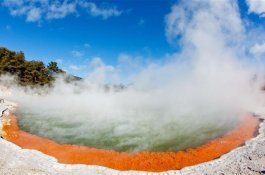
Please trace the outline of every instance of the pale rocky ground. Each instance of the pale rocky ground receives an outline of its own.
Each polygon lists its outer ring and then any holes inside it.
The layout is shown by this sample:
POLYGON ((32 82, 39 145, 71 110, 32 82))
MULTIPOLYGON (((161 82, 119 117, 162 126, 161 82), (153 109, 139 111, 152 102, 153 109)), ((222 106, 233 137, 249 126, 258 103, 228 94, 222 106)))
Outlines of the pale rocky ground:
MULTIPOLYGON (((245 145, 234 150, 216 160, 174 171, 169 171, 157 173, 151 173, 135 171, 119 171, 99 166, 79 165, 69 165, 58 163, 56 159, 34 150, 23 149, 3 139, 0 139, 0 174, 3 175, 59 175, 98 175, 96 174, 104 175, 104 174, 108 175, 112 174, 119 175, 127 174, 134 175, 147 174, 176 175, 237 175, 241 174, 246 175, 256 175, 265 174, 265 122, 263 121, 260 125, 258 136, 246 142, 245 145)), ((0 112, 8 108, 11 110, 13 105, 11 102, 6 101, 0 104, 0 112)), ((252 110, 260 118, 265 120, 265 106, 264 108, 252 110)), ((0 123, 0 130, 1 128, 1 121, 0 123)))

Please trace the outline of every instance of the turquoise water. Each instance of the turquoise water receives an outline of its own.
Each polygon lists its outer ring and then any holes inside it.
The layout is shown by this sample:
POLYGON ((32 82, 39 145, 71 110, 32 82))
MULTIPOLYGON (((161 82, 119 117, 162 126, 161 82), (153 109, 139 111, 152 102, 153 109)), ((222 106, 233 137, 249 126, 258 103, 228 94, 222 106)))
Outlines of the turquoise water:
POLYGON ((83 145, 91 147, 109 149, 120 151, 132 152, 145 151, 175 151, 198 146, 212 139, 222 135, 237 125, 238 120, 236 117, 232 117, 225 113, 213 114, 209 114, 206 116, 191 115, 175 116, 163 116, 163 114, 142 115, 145 117, 125 117, 116 119, 112 119, 101 117, 89 116, 89 114, 74 114, 68 113, 67 116, 60 113, 37 113, 26 111, 18 111, 18 124, 24 131, 54 140, 60 143, 83 145))

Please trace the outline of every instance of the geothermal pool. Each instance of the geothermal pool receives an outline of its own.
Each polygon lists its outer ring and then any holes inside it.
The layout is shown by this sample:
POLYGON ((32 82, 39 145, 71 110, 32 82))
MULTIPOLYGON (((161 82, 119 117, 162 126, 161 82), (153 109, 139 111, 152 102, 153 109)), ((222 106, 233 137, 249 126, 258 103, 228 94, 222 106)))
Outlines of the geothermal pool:
MULTIPOLYGON (((196 114, 189 114, 181 116, 167 116, 161 112, 152 113, 148 112, 140 114, 136 112, 130 113, 128 111, 128 116, 124 116, 115 118, 111 117, 109 118, 105 115, 94 116, 90 114, 83 114, 71 113, 70 109, 68 114, 57 111, 45 113, 44 111, 40 112, 27 110, 28 109, 19 109, 16 114, 18 120, 18 124, 21 129, 32 134, 51 139, 59 143, 68 144, 73 144, 103 149, 127 152, 152 151, 172 151, 183 150, 189 148, 193 148, 208 142, 210 140, 223 135, 234 128, 235 128, 239 121, 239 117, 231 116, 231 113, 226 113, 222 112, 216 113, 215 112, 206 114, 203 116, 196 114)), ((234 114, 238 116, 240 114, 234 114)))

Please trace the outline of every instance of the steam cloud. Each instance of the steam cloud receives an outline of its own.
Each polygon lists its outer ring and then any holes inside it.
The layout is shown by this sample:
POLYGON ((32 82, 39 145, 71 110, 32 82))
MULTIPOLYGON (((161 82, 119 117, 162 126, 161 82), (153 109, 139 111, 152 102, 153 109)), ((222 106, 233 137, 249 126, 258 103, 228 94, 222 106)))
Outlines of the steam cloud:
MULTIPOLYGON (((198 1, 188 2, 183 0, 178 4, 172 6, 171 11, 165 18, 167 40, 174 46, 178 44, 182 48, 181 52, 176 53, 166 56, 163 62, 154 62, 137 65, 130 56, 123 59, 123 63, 115 67, 106 64, 99 59, 94 60, 90 65, 94 68, 83 81, 71 85, 64 82, 61 76, 57 78, 55 87, 51 89, 42 89, 43 94, 37 95, 35 90, 22 88, 13 83, 12 78, 2 77, 1 81, 4 86, 9 85, 8 89, 9 93, 5 90, 0 95, 18 103, 21 109, 35 113, 41 114, 48 119, 52 116, 63 122, 71 122, 79 127, 69 126, 67 131, 50 127, 42 123, 37 127, 47 127, 46 130, 56 130, 59 136, 61 132, 65 135, 79 133, 80 141, 86 135, 90 134, 99 137, 96 132, 112 132, 112 139, 135 133, 130 139, 126 138, 116 144, 117 149, 130 145, 132 151, 151 148, 154 143, 145 141, 150 137, 156 142, 173 140, 167 133, 171 131, 170 127, 179 127, 179 135, 186 133, 196 133, 198 128, 202 130, 202 123, 221 126, 227 124, 222 118, 230 119, 250 110, 252 106, 263 104, 264 96, 261 90, 264 82, 261 54, 257 55, 250 54, 251 46, 261 42, 259 38, 255 37, 254 31, 261 30, 253 27, 246 28, 247 22, 241 19, 238 7, 237 1, 198 1), (128 83, 127 89, 117 92, 112 88, 106 93, 102 84, 109 82, 117 83, 121 81, 128 83), (141 148, 133 145, 137 142, 146 143, 141 148), (144 133, 150 133, 145 137, 144 133)), ((50 137, 48 131, 44 135, 50 137)), ((137 62, 144 63, 138 60, 137 62)))

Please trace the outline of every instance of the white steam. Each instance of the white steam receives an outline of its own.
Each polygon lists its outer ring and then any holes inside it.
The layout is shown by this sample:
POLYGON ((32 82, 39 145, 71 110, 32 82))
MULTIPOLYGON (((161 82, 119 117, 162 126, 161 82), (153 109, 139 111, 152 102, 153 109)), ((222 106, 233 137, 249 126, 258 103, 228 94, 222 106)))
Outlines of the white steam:
MULTIPOLYGON (((228 124, 220 118, 236 117, 243 112, 248 112, 252 106, 263 104, 264 98, 261 89, 263 85, 263 71, 260 62, 250 58, 248 54, 248 46, 251 39, 246 31, 244 22, 240 17, 239 11, 236 1, 194 1, 193 3, 184 1, 172 7, 171 12, 165 17, 166 27, 166 35, 169 42, 174 45, 178 42, 182 49, 181 53, 175 53, 165 58, 163 63, 151 63, 140 66, 134 64, 130 57, 126 57, 126 62, 137 68, 137 72, 132 70, 125 81, 123 76, 129 72, 121 72, 125 66, 127 69, 129 65, 119 65, 115 67, 103 63, 99 58, 92 63, 94 70, 82 81, 73 85, 65 83, 61 78, 57 79, 55 87, 48 90, 48 94, 36 95, 32 89, 26 90, 11 83, 8 89, 12 94, 2 91, 1 95, 18 103, 21 108, 35 114, 39 113, 48 119, 52 116, 60 120, 75 123, 78 127, 68 127, 67 132, 59 128, 49 128, 46 124, 36 125, 40 127, 47 127, 44 136, 50 137, 48 130, 57 130, 57 134, 64 132, 64 134, 78 134, 81 141, 87 135, 99 136, 95 132, 109 132, 104 135, 110 134, 113 139, 117 137, 125 137, 116 144, 117 149, 130 145, 129 151, 147 149, 155 145, 155 143, 176 139, 177 135, 169 136, 174 127, 179 127, 179 135, 197 133, 201 138, 204 133, 198 134, 198 129, 203 130, 202 122, 210 126, 220 126, 228 124), (117 92, 111 88, 107 93, 102 85, 106 80, 116 82, 120 80, 131 83, 124 90, 117 92), (141 142, 143 146, 131 146, 141 142), (147 142, 149 136, 153 141, 147 142)), ((2 79, 2 86, 7 86, 7 80, 2 79)), ((184 148, 183 144, 177 148, 184 148)))

